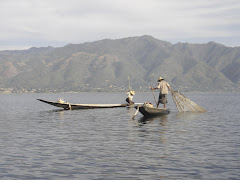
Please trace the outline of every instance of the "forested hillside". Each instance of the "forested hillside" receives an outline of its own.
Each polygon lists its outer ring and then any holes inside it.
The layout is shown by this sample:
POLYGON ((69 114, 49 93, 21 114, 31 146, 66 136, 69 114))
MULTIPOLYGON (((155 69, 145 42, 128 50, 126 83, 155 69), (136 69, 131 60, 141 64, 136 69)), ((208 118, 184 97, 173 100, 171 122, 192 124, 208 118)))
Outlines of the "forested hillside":
POLYGON ((70 44, 64 47, 58 48, 49 47, 39 48, 31 48, 27 50, 15 51, 0 51, 0 92, 66 92, 73 91, 77 92, 84 91, 125 91, 128 87, 128 75, 131 80, 131 85, 134 90, 141 91, 149 90, 148 86, 154 86, 159 76, 164 77, 174 89, 182 91, 239 91, 240 83, 240 47, 227 47, 223 45, 212 42, 205 44, 196 44, 180 43, 174 44, 156 39, 150 36, 142 36, 113 40, 103 40, 79 44, 70 44))

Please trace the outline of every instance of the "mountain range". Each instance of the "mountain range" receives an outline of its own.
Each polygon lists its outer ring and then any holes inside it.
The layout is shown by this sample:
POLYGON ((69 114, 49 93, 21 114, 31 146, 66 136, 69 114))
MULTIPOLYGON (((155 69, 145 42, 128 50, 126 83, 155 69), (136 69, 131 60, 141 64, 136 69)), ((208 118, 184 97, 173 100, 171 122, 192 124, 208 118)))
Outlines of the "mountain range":
POLYGON ((79 44, 69 44, 63 47, 56 48, 52 47, 31 48, 27 50, 14 50, 0 51, 0 92, 11 92, 15 93, 28 92, 70 92, 109 91, 126 91, 130 88, 139 91, 149 91, 149 86, 157 86, 157 80, 159 76, 163 77, 170 85, 174 90, 187 91, 240 91, 240 47, 228 47, 214 42, 210 42, 205 44, 196 44, 182 43, 172 44, 168 42, 160 40, 148 35, 137 37, 131 37, 113 40, 107 39, 79 44))

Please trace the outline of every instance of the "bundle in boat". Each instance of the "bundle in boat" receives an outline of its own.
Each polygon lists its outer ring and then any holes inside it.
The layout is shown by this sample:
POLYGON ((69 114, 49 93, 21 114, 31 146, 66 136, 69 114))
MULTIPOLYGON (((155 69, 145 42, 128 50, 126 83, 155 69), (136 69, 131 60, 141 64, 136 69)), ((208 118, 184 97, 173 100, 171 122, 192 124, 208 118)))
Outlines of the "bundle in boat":
POLYGON ((174 101, 179 112, 205 112, 207 111, 189 99, 184 96, 184 95, 177 91, 173 91, 172 94, 173 101, 174 101))

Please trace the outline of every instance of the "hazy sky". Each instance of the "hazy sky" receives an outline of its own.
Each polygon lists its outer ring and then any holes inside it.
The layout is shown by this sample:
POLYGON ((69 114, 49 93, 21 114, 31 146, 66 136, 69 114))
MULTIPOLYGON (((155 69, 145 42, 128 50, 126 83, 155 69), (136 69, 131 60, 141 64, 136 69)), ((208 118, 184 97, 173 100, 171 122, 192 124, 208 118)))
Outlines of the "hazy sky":
POLYGON ((90 42, 103 39, 117 39, 127 37, 146 35, 150 35, 158 39, 167 41, 174 44, 178 42, 201 43, 206 43, 210 41, 214 41, 229 46, 240 46, 240 0, 138 0, 0 0, 0 50, 9 49, 25 49, 30 47, 63 46, 70 43, 77 43, 90 42))

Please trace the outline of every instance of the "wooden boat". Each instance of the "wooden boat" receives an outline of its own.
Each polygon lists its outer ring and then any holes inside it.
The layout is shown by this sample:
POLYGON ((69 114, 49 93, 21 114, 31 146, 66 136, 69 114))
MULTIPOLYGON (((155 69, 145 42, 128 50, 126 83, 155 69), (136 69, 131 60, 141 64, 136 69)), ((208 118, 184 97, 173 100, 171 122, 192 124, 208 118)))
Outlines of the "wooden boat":
POLYGON ((48 101, 40 99, 36 99, 38 100, 45 103, 58 107, 63 108, 66 110, 81 109, 87 109, 104 108, 110 108, 125 107, 129 105, 127 104, 74 104, 63 101, 54 102, 52 101, 48 101))
POLYGON ((149 105, 145 103, 141 106, 137 106, 134 108, 138 109, 139 109, 139 110, 143 115, 147 117, 152 116, 164 115, 165 113, 165 115, 170 113, 170 110, 168 109, 157 108, 149 105))

